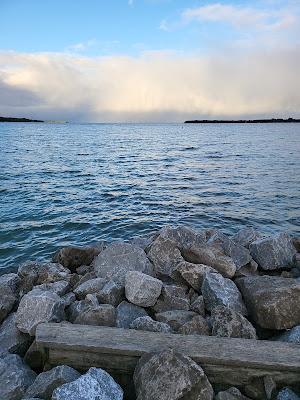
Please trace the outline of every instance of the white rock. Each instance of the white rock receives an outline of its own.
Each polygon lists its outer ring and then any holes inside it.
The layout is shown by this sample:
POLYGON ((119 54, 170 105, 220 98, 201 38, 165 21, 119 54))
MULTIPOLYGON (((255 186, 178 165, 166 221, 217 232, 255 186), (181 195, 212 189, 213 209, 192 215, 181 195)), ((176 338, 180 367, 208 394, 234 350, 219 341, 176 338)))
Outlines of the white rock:
POLYGON ((156 302, 161 293, 162 288, 163 284, 162 281, 137 271, 131 271, 126 274, 125 281, 125 294, 127 299, 132 303, 136 305, 144 307, 148 307, 153 306, 156 302))

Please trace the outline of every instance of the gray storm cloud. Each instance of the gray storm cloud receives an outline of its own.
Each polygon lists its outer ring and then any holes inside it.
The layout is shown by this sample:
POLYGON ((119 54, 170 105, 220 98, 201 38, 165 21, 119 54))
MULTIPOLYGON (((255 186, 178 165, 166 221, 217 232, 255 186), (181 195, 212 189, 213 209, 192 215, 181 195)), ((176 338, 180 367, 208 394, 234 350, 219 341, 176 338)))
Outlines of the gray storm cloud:
POLYGON ((270 116, 300 116, 300 48, 294 48, 289 50, 255 51, 238 51, 206 56, 187 56, 170 53, 145 53, 137 57, 120 56, 102 57, 87 57, 62 53, 36 53, 28 54, 12 52, 0 52, 0 106, 2 115, 33 117, 45 119, 61 119, 75 121, 116 122, 141 121, 181 121, 188 118, 212 118, 270 116))

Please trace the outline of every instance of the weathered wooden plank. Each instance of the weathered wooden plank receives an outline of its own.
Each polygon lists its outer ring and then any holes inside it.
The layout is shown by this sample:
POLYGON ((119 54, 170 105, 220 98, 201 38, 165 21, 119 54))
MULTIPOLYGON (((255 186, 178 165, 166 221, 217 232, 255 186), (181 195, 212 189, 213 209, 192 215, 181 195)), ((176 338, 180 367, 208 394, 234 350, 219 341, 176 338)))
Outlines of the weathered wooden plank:
POLYGON ((263 341, 244 339, 233 339, 194 335, 183 335, 147 332, 143 331, 127 330, 116 328, 63 324, 42 324, 37 327, 36 338, 37 344, 48 351, 50 364, 55 365, 64 363, 83 370, 93 366, 99 367, 116 372, 132 373, 139 358, 144 354, 169 348, 173 348, 189 356, 202 366, 212 382, 236 384, 244 384, 256 377, 271 375, 278 381, 287 383, 297 381, 300 375, 300 346, 295 344, 267 341, 263 341))

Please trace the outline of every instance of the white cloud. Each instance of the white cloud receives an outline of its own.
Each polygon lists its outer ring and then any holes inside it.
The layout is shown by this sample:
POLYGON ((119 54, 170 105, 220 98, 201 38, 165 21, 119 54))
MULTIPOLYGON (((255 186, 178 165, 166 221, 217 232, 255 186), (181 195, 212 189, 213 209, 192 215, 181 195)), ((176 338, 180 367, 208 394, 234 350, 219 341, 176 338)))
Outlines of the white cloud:
POLYGON ((246 27, 253 27, 259 29, 285 29, 295 24, 297 17, 287 10, 274 10, 269 8, 264 10, 248 7, 238 6, 227 4, 216 3, 195 8, 190 8, 183 11, 181 16, 184 23, 188 23, 194 20, 198 21, 219 22, 225 22, 237 28, 246 27))
POLYGON ((230 117, 272 115, 299 115, 300 105, 300 82, 299 78, 300 56, 299 47, 288 50, 275 49, 271 51, 239 52, 239 51, 211 56, 192 56, 158 52, 149 54, 144 53, 138 57, 118 56, 104 57, 86 57, 61 53, 22 54, 14 52, 0 52, 0 86, 6 90, 0 92, 0 101, 1 113, 13 116, 32 116, 40 118, 92 121, 180 121, 188 118, 207 117, 230 117))
POLYGON ((89 40, 81 42, 76 43, 71 45, 67 47, 66 51, 73 52, 80 52, 85 51, 94 46, 98 43, 96 39, 89 39, 89 40))

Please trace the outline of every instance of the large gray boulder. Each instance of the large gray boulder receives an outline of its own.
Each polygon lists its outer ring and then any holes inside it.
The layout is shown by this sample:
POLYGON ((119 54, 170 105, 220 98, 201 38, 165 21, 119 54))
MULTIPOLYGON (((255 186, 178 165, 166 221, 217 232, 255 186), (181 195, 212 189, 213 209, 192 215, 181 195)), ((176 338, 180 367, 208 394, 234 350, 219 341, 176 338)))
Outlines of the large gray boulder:
POLYGON ((256 331, 252 324, 241 314, 226 307, 222 306, 217 306, 212 310, 211 317, 210 321, 212 326, 212 335, 222 337, 229 337, 251 339, 256 339, 256 331))
POLYGON ((250 252, 254 260, 259 264, 262 269, 267 270, 273 270, 291 267, 293 264, 296 251, 295 247, 293 245, 292 238, 286 233, 283 233, 270 237, 259 239, 251 243, 250 248, 250 252))
POLYGON ((202 287, 202 293, 204 300, 205 306, 208 311, 212 311, 215 307, 220 305, 225 306, 243 315, 247 315, 247 310, 242 298, 242 296, 234 282, 229 279, 223 277, 222 275, 209 273, 210 274, 206 274, 202 287))
POLYGON ((130 271, 126 274, 125 281, 125 294, 127 299, 132 303, 136 305, 144 307, 148 307, 153 306, 156 302, 161 293, 161 290, 163 285, 162 281, 140 272, 136 271, 130 271))
POLYGON ((24 398, 36 397, 40 397, 46 400, 51 400, 52 394, 55 389, 63 384, 71 382, 77 379, 81 376, 79 372, 74 369, 70 367, 65 365, 61 365, 51 369, 38 375, 32 384, 26 391, 24 398))
POLYGON ((113 280, 124 285, 125 281, 125 276, 128 271, 139 271, 151 275, 152 273, 152 267, 144 251, 140 247, 126 243, 115 243, 110 245, 97 256, 93 262, 96 274, 99 278, 103 278, 107 280, 113 280))
POLYGON ((137 306, 126 301, 124 301, 120 303, 116 309, 116 326, 120 328, 130 329, 129 328, 132 322, 136 319, 140 317, 148 316, 148 315, 144 308, 137 306))
POLYGON ((236 271, 236 266, 233 260, 229 257, 225 255, 223 251, 220 250, 220 248, 206 244, 199 246, 194 245, 187 249, 182 250, 183 257, 187 261, 194 264, 201 264, 209 266, 216 270, 225 277, 232 278, 236 271))
POLYGON ((240 230, 234 235, 233 235, 231 239, 235 242, 244 247, 249 248, 250 244, 256 240, 262 237, 260 233, 258 231, 251 227, 245 227, 240 230))
POLYGON ((12 310, 17 301, 17 298, 13 291, 10 287, 6 285, 2 285, 1 287, 0 285, 0 323, 5 319, 12 310))
POLYGON ((220 247, 226 255, 232 259, 238 269, 242 267, 250 262, 252 258, 250 254, 249 250, 232 240, 227 236, 219 231, 211 237, 207 243, 213 246, 220 246, 220 247))
POLYGON ((190 301, 188 293, 188 288, 185 286, 174 284, 165 284, 162 288, 161 294, 158 299, 156 303, 153 307, 154 312, 162 312, 172 310, 184 310, 188 311, 190 307, 190 301))
POLYGON ((51 291, 42 291, 38 289, 34 289, 28 293, 21 299, 16 316, 16 327, 22 332, 27 333, 34 337, 37 325, 42 322, 61 322, 65 317, 64 310, 65 304, 57 294, 51 291))
POLYGON ((52 400, 123 400, 123 391, 121 388, 107 372, 99 368, 90 368, 87 373, 72 382, 64 384, 53 391, 52 400))
POLYGON ((106 304, 101 304, 101 305, 89 308, 78 315, 74 321, 74 324, 88 325, 101 326, 108 326, 113 327, 116 323, 116 309, 112 305, 106 304))
POLYGON ((20 356, 13 354, 8 354, 4 358, 0 358, 0 399, 7 400, 21 400, 27 388, 32 384, 36 377, 36 373, 29 368, 22 360, 20 356))
POLYGON ((300 280, 298 279, 264 276, 252 277, 239 278, 236 282, 243 295, 245 301, 250 315, 258 325, 263 328, 272 329, 288 329, 300 324, 300 280))
POLYGON ((195 264, 184 261, 185 262, 182 262, 178 265, 177 270, 185 281, 194 289, 199 292, 201 292, 201 290, 204 278, 207 273, 217 273, 218 271, 211 267, 203 264, 195 264))
POLYGON ((131 329, 147 331, 154 332, 161 332, 168 333, 172 332, 172 329, 168 324, 161 322, 153 320, 152 318, 148 316, 143 316, 145 317, 140 317, 134 320, 130 325, 131 329))
POLYGON ((23 356, 31 345, 32 339, 28 334, 23 333, 18 330, 15 324, 16 320, 16 313, 13 313, 6 318, 3 322, 0 328, 0 356, 4 354, 9 353, 17 354, 23 356))
POLYGON ((177 400, 181 399, 192 400, 213 400, 213 390, 208 380, 201 367, 188 357, 171 349, 162 352, 143 356, 139 361, 134 373, 134 382, 136 390, 137 400, 177 400))
POLYGON ((152 244, 148 253, 148 257, 152 262, 154 267, 154 271, 160 276, 166 276, 171 277, 173 273, 176 269, 179 262, 184 261, 178 248, 175 242, 164 238, 159 236, 152 244))
POLYGON ((189 321, 194 317, 198 315, 194 312, 190 311, 178 310, 175 310, 171 311, 167 311, 155 314, 157 321, 163 322, 169 325, 172 329, 177 330, 184 324, 189 321))
POLYGON ((87 294, 91 294, 95 293, 95 294, 99 293, 102 288, 103 288, 107 281, 105 279, 101 278, 95 278, 86 281, 82 283, 74 289, 75 296, 79 299, 84 299, 87 294))

